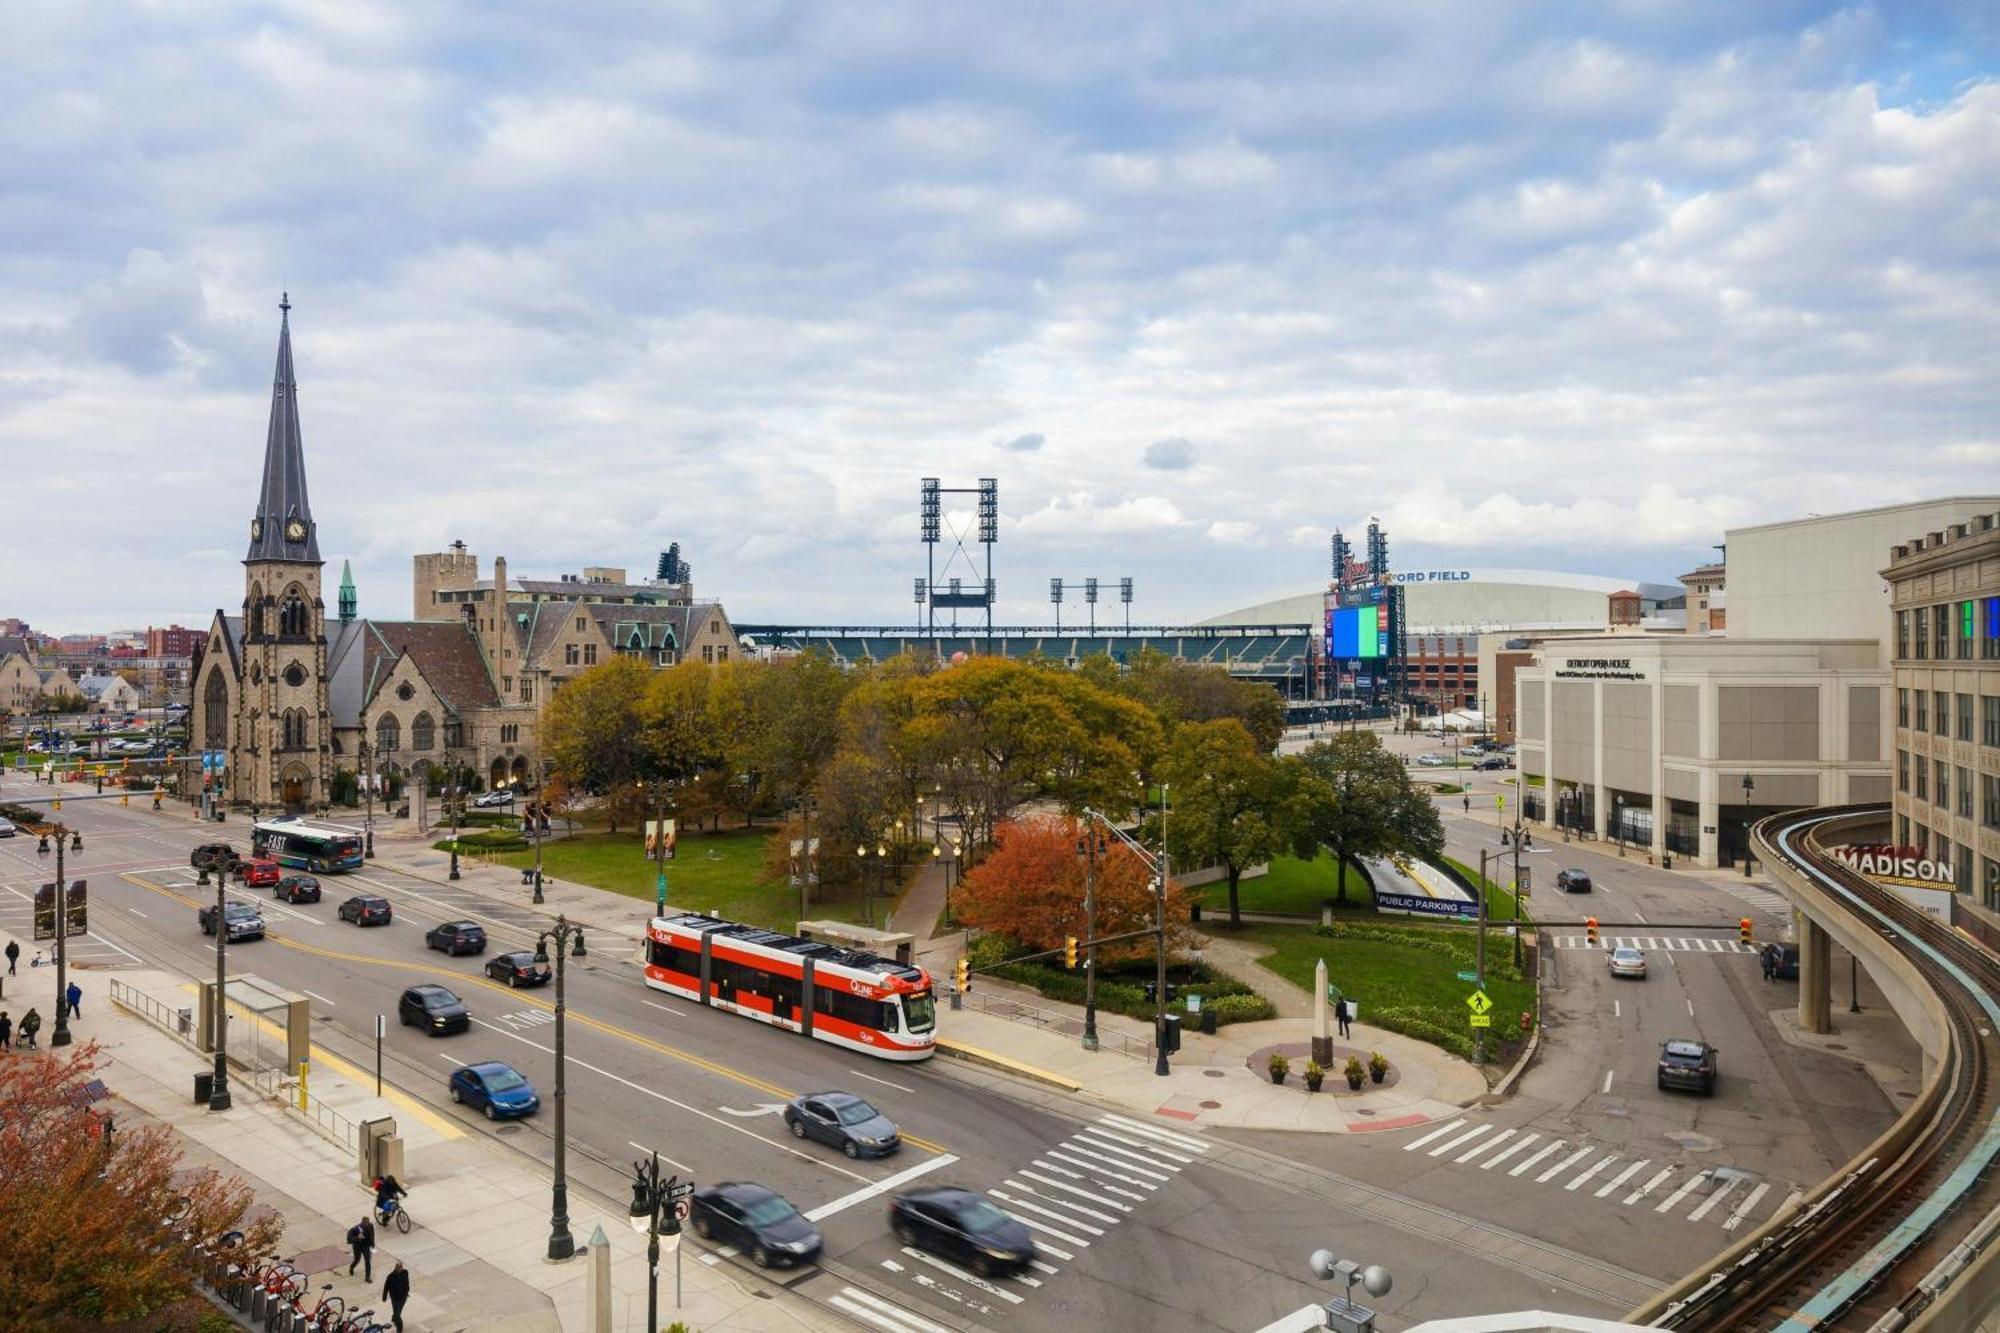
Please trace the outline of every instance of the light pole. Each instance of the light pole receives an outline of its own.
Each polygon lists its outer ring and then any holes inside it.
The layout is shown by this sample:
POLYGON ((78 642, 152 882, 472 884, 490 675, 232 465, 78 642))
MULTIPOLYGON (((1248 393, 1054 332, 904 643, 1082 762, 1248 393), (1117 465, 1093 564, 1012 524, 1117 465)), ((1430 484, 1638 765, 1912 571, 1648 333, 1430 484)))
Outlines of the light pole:
POLYGON ((1169 874, 1169 860, 1164 831, 1168 785, 1162 783, 1162 846, 1156 857, 1102 813, 1087 807, 1082 812, 1086 820, 1095 820, 1138 857, 1152 873, 1155 892, 1155 912, 1156 966, 1155 993, 1156 1006, 1155 1025, 1156 1076, 1170 1075, 1170 1063, 1165 1045, 1166 1027, 1166 964, 1164 914, 1169 874))
POLYGON ((798 919, 804 921, 808 916, 810 888, 816 879, 814 845, 811 833, 811 819, 816 806, 810 797, 803 797, 795 808, 801 819, 801 833, 798 853, 793 862, 793 873, 798 889, 798 919))
POLYGON ((565 1108, 565 987, 566 957, 587 957, 582 927, 559 915, 554 925, 537 936, 535 962, 546 966, 550 961, 548 943, 555 943, 555 997, 554 1172, 551 1224, 547 1253, 549 1261, 566 1261, 575 1254, 575 1243, 569 1229, 567 1202, 565 1108))
POLYGON ((56 866, 55 905, 56 1017, 49 1043, 51 1047, 67 1046, 73 1041, 67 1025, 66 939, 68 932, 68 888, 64 860, 67 829, 59 822, 54 825, 56 866))
POLYGON ((1745 841, 1743 851, 1743 870, 1745 878, 1751 878, 1750 825, 1750 816, 1749 812, 1751 797, 1754 790, 1754 782, 1751 774, 1745 773, 1741 783, 1744 800, 1743 831, 1745 841))
POLYGON ((1340 1259, 1329 1250, 1323 1249, 1314 1252, 1309 1261, 1312 1274, 1323 1280, 1343 1280, 1344 1294, 1328 1301, 1324 1307, 1325 1327, 1340 1333, 1374 1333, 1374 1313, 1371 1309, 1357 1305, 1352 1300, 1352 1288, 1358 1280, 1370 1295, 1380 1297, 1389 1293, 1393 1286, 1393 1277, 1387 1269, 1379 1265, 1362 1266, 1358 1261, 1340 1259))
POLYGON ((634 1196, 629 1209, 629 1219, 635 1231, 648 1236, 649 1285, 646 1329, 659 1329, 658 1302, 658 1276, 662 1239, 675 1258, 675 1308, 681 1307, 681 1291, 679 1255, 681 1236, 679 1209, 686 1192, 693 1191, 692 1181, 684 1185, 672 1174, 663 1182, 659 1175, 659 1154, 654 1150, 649 1163, 635 1163, 634 1196))
POLYGON ((370 859, 374 858, 373 799, 374 776, 371 749, 365 737, 360 743, 360 755, 366 812, 364 820, 364 832, 365 840, 364 857, 370 859))
MULTIPOLYGON (((211 1012, 212 1034, 214 1050, 211 1092, 208 1106, 211 1111, 225 1111, 231 1108, 227 1069, 226 958, 227 923, 225 898, 228 875, 228 866, 219 866, 216 875, 216 900, 214 910, 214 923, 216 941, 215 960, 216 965, 215 994, 211 1012)), ((206 874, 206 865, 201 872, 206 874)))
POLYGON ((534 799, 529 805, 529 820, 534 851, 533 884, 533 903, 544 904, 542 860, 541 829, 545 810, 543 802, 543 778, 539 758, 534 767, 535 776, 534 799))
POLYGON ((1106 848, 1102 839, 1087 820, 1076 848, 1084 859, 1086 868, 1085 903, 1086 922, 1085 927, 1085 1017, 1081 1043, 1083 1049, 1094 1052, 1100 1046, 1096 1023, 1097 946, 1096 942, 1095 901, 1098 858, 1106 848))
POLYGON ((461 777, 455 756, 451 750, 446 750, 447 782, 444 793, 452 818, 451 857, 448 879, 455 881, 461 878, 459 854, 460 819, 462 800, 458 799, 461 777))
POLYGON ((656 791, 654 804, 656 815, 652 852, 656 865, 656 917, 664 917, 666 908, 667 882, 665 863, 669 855, 666 810, 667 803, 663 785, 656 791))

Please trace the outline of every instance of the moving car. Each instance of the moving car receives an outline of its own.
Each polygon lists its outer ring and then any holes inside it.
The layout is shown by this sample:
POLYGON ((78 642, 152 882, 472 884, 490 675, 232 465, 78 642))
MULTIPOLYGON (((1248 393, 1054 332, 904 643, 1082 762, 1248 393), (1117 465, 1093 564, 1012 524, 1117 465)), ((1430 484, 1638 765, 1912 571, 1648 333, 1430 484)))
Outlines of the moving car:
POLYGON ((316 903, 321 901, 322 891, 319 881, 312 875, 295 874, 284 876, 278 880, 274 890, 274 897, 294 904, 306 902, 316 903))
POLYGON ((454 956, 463 953, 476 955, 485 952, 487 940, 482 926, 475 922, 462 920, 438 924, 425 933, 425 941, 428 948, 440 950, 454 956))
POLYGON ((795 1138, 816 1140, 839 1148, 850 1158, 885 1156, 900 1149, 899 1129, 863 1098, 844 1092, 830 1091, 804 1095, 789 1102, 783 1113, 783 1119, 795 1138))
MULTIPOLYGON (((224 905, 224 917, 226 937, 229 942, 263 938, 265 934, 265 923, 256 907, 248 903, 231 900, 224 905)), ((212 903, 198 909, 198 921, 204 934, 212 935, 216 934, 215 919, 216 907, 212 903)))
POLYGON ((282 879, 282 870, 276 860, 261 857, 235 862, 232 873, 248 887, 275 887, 282 879))
POLYGON ((1760 953, 1760 962, 1766 980, 1797 980, 1799 975, 1799 951, 1795 944, 1771 942, 1764 945, 1760 953))
POLYGON ((1706 1095, 1713 1095, 1718 1075, 1716 1048, 1701 1040, 1676 1039, 1663 1042, 1658 1068, 1657 1085, 1660 1089, 1675 1087, 1698 1091, 1706 1095))
POLYGON ((337 909, 337 914, 341 920, 351 921, 360 926, 391 924, 392 916, 392 907, 387 899, 377 896, 358 895, 342 902, 337 909))
POLYGON ((748 1254, 759 1269, 808 1262, 819 1255, 822 1245, 822 1232, 787 1200, 764 1186, 749 1183, 723 1182, 697 1191, 691 1198, 690 1216, 693 1229, 703 1238, 729 1244, 748 1254))
POLYGON ((891 1228, 901 1242, 966 1265, 985 1278, 1022 1270, 1034 1261, 1037 1252, 1027 1228, 978 1193, 951 1187, 935 1187, 910 1191, 893 1197, 889 1212, 891 1228))
POLYGON ((448 1087, 453 1101, 482 1110, 489 1119, 518 1117, 532 1114, 539 1106, 539 1097, 530 1082, 506 1062, 492 1061, 464 1066, 454 1071, 449 1078, 448 1087))
POLYGON ((511 788, 499 788, 479 795, 472 802, 473 808, 492 808, 510 806, 514 803, 515 797, 511 788))
POLYGON ((1416 762, 1419 766, 1430 767, 1438 767, 1449 766, 1451 762, 1447 757, 1436 754, 1424 754, 1417 757, 1416 762))
POLYGON ((1563 892, 1582 892, 1587 893, 1592 891, 1592 881, 1588 872, 1578 869, 1563 869, 1556 874, 1556 887, 1563 892))
POLYGON ((1626 946, 1612 949, 1607 955, 1608 970, 1612 977, 1635 977, 1643 980, 1647 974, 1647 965, 1644 953, 1637 948, 1626 946))
POLYGON ((1479 759, 1472 767, 1477 771, 1506 770, 1513 768, 1513 761, 1505 755, 1489 755, 1479 759))
POLYGON ((551 965, 546 961, 537 962, 534 952, 524 950, 504 953, 488 960, 484 967, 485 975, 493 979, 505 982, 512 987, 543 985, 550 980, 552 973, 551 965))
POLYGON ((431 1037, 469 1030, 470 1011, 461 998, 444 986, 433 984, 422 984, 405 989, 398 1001, 399 1018, 403 1025, 424 1027, 431 1037))
POLYGON ((0 817, 0 838, 8 838, 16 836, 18 830, 15 824, 4 817, 0 817))
POLYGON ((189 865, 197 870, 226 871, 239 859, 230 844, 223 842, 197 846, 190 852, 189 865))

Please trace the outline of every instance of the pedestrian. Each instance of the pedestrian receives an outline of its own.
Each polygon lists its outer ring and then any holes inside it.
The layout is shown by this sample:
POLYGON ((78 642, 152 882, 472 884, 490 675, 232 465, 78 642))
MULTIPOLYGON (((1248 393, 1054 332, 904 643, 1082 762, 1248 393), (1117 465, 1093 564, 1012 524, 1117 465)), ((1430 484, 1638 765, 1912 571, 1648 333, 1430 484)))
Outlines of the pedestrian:
POLYGON ((1532 849, 1532 835, 1531 831, 1523 829, 1522 834, 1522 846, 1526 849, 1532 849))
POLYGON ((409 1295, 409 1275, 402 1261, 398 1260, 386 1278, 382 1296, 390 1302, 394 1327, 401 1333, 404 1328, 402 1312, 409 1295))
POLYGON ((0 1050, 11 1049, 12 1027, 12 1021, 7 1011, 0 1011, 0 1050))
POLYGON ((17 974, 17 965, 21 950, 17 941, 10 939, 5 950, 8 972, 10 976, 17 974))
POLYGON ((31 1007, 23 1017, 20 1022, 18 1031, 24 1048, 33 1049, 37 1048, 36 1036, 42 1021, 37 1010, 31 1007))
POLYGON ((76 981, 72 980, 68 985, 65 996, 70 1017, 80 1019, 80 1000, 83 994, 81 987, 76 981))
POLYGON ((347 1237, 352 1253, 349 1272, 350 1277, 357 1266, 362 1267, 365 1281, 372 1281, 372 1253, 375 1241, 375 1229, 371 1220, 365 1217, 348 1230, 347 1237))
POLYGON ((1470 801, 1469 792, 1462 797, 1463 808, 1465 813, 1469 814, 1470 806, 1470 801))
POLYGON ((1339 1035, 1344 1039, 1350 1036, 1350 1026, 1353 1014, 1350 1001, 1343 999, 1337 1003, 1337 1012, 1339 1035))

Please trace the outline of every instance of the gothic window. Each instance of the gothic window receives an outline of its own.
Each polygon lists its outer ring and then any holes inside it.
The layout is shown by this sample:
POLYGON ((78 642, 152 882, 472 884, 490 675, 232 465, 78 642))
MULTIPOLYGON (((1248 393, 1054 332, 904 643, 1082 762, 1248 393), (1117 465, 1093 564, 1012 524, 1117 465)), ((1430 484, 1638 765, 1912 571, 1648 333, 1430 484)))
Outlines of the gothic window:
POLYGON ((380 754, 392 753, 399 749, 400 739, 400 726, 394 715, 385 715, 378 720, 377 728, 376 751, 380 754))
POLYGON ((295 586, 286 592, 281 606, 279 634, 284 637, 305 637, 308 632, 308 606, 299 589, 295 586))
POLYGON ((462 723, 457 717, 448 717, 444 726, 444 744, 449 749, 457 749, 463 747, 462 723))
POLYGON ((260 584, 253 584, 245 606, 246 616, 246 632, 249 637, 260 637, 264 631, 264 595, 260 584))
POLYGON ((406 702, 414 697, 415 690, 410 682, 406 681, 400 684, 396 692, 399 699, 406 702))
POLYGON ((435 724, 429 712, 420 712, 414 720, 411 727, 411 746, 414 752, 427 752, 433 749, 435 737, 435 724))
POLYGON ((227 747, 228 725, 228 695, 222 669, 218 667, 210 672, 204 692, 204 744, 207 748, 218 749, 227 747))
POLYGON ((307 743, 307 717, 304 710, 294 708, 285 710, 281 717, 281 748, 289 750, 305 748, 307 743))
POLYGON ((306 674, 302 666, 296 661, 287 666, 283 674, 283 678, 286 684, 295 688, 304 685, 306 678, 306 674))

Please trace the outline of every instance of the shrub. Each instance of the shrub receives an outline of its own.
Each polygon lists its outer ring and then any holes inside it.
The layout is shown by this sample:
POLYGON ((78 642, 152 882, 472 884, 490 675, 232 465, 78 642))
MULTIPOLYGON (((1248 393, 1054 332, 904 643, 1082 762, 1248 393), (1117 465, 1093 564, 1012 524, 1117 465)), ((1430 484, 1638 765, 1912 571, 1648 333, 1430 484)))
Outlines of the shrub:
MULTIPOLYGON (((1004 961, 1009 955, 1026 951, 1019 945, 997 934, 980 935, 968 948, 967 955, 974 969, 990 969, 987 975, 1029 987, 1050 1000, 1079 1005, 1085 1003, 1085 973, 1033 962, 1011 964, 1004 961)), ((1206 980, 1184 984, 1174 983, 1172 1011, 1184 1013, 1184 997, 1189 994, 1201 995, 1204 1009, 1215 1009, 1218 1025, 1275 1017, 1275 1006, 1244 983, 1211 967, 1204 969, 1206 980)), ((1153 979, 1153 966, 1132 964, 1118 971, 1106 970, 1097 984, 1096 997, 1098 1009, 1149 1022, 1155 1016, 1156 1005, 1147 998, 1146 987, 1153 979)))
POLYGON ((1204 1011, 1214 1011, 1218 1027, 1239 1022, 1262 1021, 1276 1016, 1275 1006, 1263 996, 1254 994, 1231 994, 1203 1000, 1204 1011))

